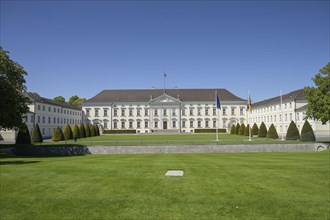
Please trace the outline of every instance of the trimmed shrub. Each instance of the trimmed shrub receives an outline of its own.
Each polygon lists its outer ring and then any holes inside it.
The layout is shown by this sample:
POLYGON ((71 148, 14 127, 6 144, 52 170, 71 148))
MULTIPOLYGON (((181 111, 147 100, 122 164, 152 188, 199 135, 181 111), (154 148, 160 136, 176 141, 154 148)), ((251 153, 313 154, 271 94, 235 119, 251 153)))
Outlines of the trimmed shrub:
POLYGON ((34 128, 33 127, 32 138, 32 142, 37 143, 42 143, 43 141, 43 140, 40 130, 38 123, 37 122, 34 128))
POLYGON ((259 129, 256 123, 254 123, 254 124, 251 131, 251 135, 253 136, 254 135, 258 135, 259 129))
POLYGON ((25 122, 20 128, 16 138, 16 142, 14 143, 19 144, 31 144, 31 139, 28 128, 25 122))
POLYGON ((57 127, 54 132, 53 136, 52 137, 52 141, 56 142, 61 141, 65 140, 64 139, 64 135, 62 131, 59 127, 57 127))
POLYGON ((96 136, 100 136, 99 126, 97 123, 95 126, 95 130, 96 136))
POLYGON ((315 141, 316 139, 312 128, 309 122, 306 120, 302 128, 301 135, 301 141, 315 141))
POLYGON ((278 139, 278 134, 274 125, 272 123, 271 125, 266 136, 267 138, 278 139))
POLYGON ((234 124, 233 124, 230 131, 230 134, 235 134, 236 132, 236 128, 234 124))
POLYGON ((80 133, 80 131, 77 124, 75 124, 72 130, 72 135, 74 139, 77 138, 81 138, 80 133))
POLYGON ((244 122, 240 127, 239 131, 239 135, 244 135, 245 129, 245 127, 244 122))
POLYGON ((238 135, 239 133, 240 128, 240 124, 238 122, 235 128, 235 134, 238 135))
MULTIPOLYGON (((245 129, 244 134, 244 136, 249 136, 249 132, 250 128, 249 124, 248 124, 245 129)), ((252 131, 251 134, 252 136, 252 131)))
POLYGON ((95 127, 94 125, 90 125, 90 131, 91 137, 96 136, 95 127))
POLYGON ((298 129, 294 121, 291 121, 291 122, 287 131, 286 138, 286 140, 296 140, 300 139, 300 137, 298 129))
POLYGON ((80 132, 80 136, 81 138, 85 138, 86 136, 85 128, 83 124, 80 124, 79 128, 80 132))
POLYGON ((88 124, 85 124, 84 128, 85 126, 85 133, 86 137, 90 137, 91 135, 91 133, 90 128, 88 124))
POLYGON ((68 140, 73 138, 72 130, 70 125, 68 124, 67 124, 64 130, 64 140, 68 140))
POLYGON ((266 137, 267 135, 267 129, 263 121, 260 126, 260 128, 258 132, 258 137, 266 137))
POLYGON ((104 134, 135 134, 136 132, 136 130, 129 130, 123 129, 125 130, 104 130, 104 134))
MULTIPOLYGON (((194 129, 194 133, 216 133, 216 129, 194 129)), ((226 129, 222 129, 224 128, 220 129, 219 127, 218 132, 219 133, 226 133, 226 129)))

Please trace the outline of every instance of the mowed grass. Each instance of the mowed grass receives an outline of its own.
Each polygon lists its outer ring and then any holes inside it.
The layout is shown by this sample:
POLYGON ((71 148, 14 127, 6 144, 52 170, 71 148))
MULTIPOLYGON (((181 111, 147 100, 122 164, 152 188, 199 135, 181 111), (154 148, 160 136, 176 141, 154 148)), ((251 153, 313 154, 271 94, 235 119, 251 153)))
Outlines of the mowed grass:
POLYGON ((330 150, 321 152, 287 153, 237 153, 215 154, 107 155, 96 155, 69 157, 37 158, 14 157, 10 158, 1 158, 0 165, 1 170, 0 213, 0 219, 184 219, 330 219, 330 187, 329 183, 330 175, 330 150), (164 177, 165 172, 171 169, 184 170, 184 177, 164 177))
MULTIPOLYGON (((216 142, 216 134, 118 134, 111 135, 105 135, 93 137, 78 139, 77 144, 93 146, 94 145, 103 145, 107 146, 120 145, 124 146, 127 145, 189 145, 212 145, 219 144, 217 145, 232 144, 272 144, 295 143, 300 143, 300 141, 285 141, 270 139, 254 137, 249 142, 249 137, 245 136, 234 135, 226 134, 219 134, 219 140, 220 141, 216 142)), ((55 144, 61 144, 65 143, 70 144, 74 144, 73 140, 62 142, 46 142, 42 145, 46 145, 50 143, 55 144)))

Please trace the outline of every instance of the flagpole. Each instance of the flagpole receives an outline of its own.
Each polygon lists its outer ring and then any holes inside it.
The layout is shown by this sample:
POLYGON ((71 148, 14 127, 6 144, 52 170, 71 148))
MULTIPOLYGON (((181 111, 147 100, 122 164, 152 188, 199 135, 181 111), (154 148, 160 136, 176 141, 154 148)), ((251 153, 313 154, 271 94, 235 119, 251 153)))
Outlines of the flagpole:
POLYGON ((282 135, 282 139, 280 140, 284 141, 284 135, 283 137, 284 132, 284 128, 283 124, 284 118, 283 111, 282 96, 282 90, 280 90, 280 94, 281 106, 281 114, 282 114, 281 118, 281 122, 282 130, 281 131, 282 135))
POLYGON ((216 123, 216 140, 217 144, 219 140, 218 137, 218 123, 219 125, 218 117, 218 113, 217 98, 217 94, 218 96, 217 91, 216 89, 215 93, 215 97, 216 109, 216 118, 217 116, 216 123))
POLYGON ((249 124, 249 114, 251 110, 250 107, 251 109, 252 104, 251 103, 250 94, 250 90, 248 90, 248 100, 249 104, 248 102, 249 107, 248 112, 248 119, 249 133, 249 141, 251 141, 251 126, 249 124))
POLYGON ((166 76, 167 76, 165 72, 164 73, 163 77, 164 75, 164 93, 166 93, 166 82, 165 84, 166 80, 166 76))

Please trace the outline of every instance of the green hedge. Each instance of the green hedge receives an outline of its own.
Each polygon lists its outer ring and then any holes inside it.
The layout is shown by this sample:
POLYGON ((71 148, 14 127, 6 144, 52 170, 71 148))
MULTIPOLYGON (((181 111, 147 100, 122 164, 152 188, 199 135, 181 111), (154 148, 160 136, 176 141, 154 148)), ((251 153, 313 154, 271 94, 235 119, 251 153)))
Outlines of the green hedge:
POLYGON ((286 140, 298 140, 300 139, 300 135, 297 127, 294 121, 291 121, 291 122, 287 131, 286 138, 286 140))
POLYGON ((230 131, 230 134, 235 134, 236 128, 234 124, 233 124, 230 131))
POLYGON ((32 142, 35 143, 42 143, 43 141, 43 140, 40 130, 38 123, 37 122, 34 128, 33 127, 32 138, 32 142))
POLYGON ((272 123, 271 125, 266 136, 266 138, 278 139, 278 134, 274 125, 272 123))
POLYGON ((242 125, 240 127, 239 131, 239 135, 243 136, 245 131, 245 126, 243 122, 242 125))
MULTIPOLYGON (((216 129, 194 129, 194 133, 216 133, 216 129)), ((226 129, 220 128, 222 129, 218 129, 218 133, 226 133, 226 129)))
POLYGON ((252 128, 251 133, 253 135, 258 135, 259 129, 256 123, 255 122, 252 128))
POLYGON ((65 128, 63 133, 64 135, 64 140, 68 140, 73 138, 72 130, 70 125, 68 123, 65 128))
POLYGON ((136 132, 136 130, 104 130, 103 134, 135 134, 136 132))
POLYGON ((250 128, 250 125, 248 124, 245 129, 244 134, 244 136, 249 136, 250 134, 249 135, 250 131, 249 132, 250 128))
POLYGON ((52 141, 56 142, 59 141, 63 141, 64 139, 64 135, 62 131, 59 127, 57 127, 54 132, 52 137, 52 141))
POLYGON ((19 144, 31 144, 31 139, 28 128, 25 122, 20 128, 16 138, 16 142, 14 143, 19 144))
POLYGON ((263 121, 260 126, 260 128, 258 132, 258 137, 266 137, 267 135, 267 129, 265 124, 264 123, 263 121))
POLYGON ((80 136, 81 138, 85 138, 86 136, 85 130, 85 126, 82 124, 80 124, 79 128, 80 136))
POLYGON ((238 122, 235 128, 235 134, 238 135, 239 133, 240 128, 240 124, 238 122))
POLYGON ((306 120, 302 128, 301 135, 301 141, 314 141, 316 140, 315 137, 314 133, 311 126, 307 120, 306 120))

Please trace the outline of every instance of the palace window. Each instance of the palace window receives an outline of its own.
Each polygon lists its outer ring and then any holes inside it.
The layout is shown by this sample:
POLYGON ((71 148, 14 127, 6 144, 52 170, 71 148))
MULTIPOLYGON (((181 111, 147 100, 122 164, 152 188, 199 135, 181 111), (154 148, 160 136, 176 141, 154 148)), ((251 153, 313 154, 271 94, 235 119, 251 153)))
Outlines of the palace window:
POLYGON ((186 121, 182 121, 182 127, 185 128, 186 126, 186 121))
POLYGON ((114 128, 117 129, 117 122, 114 122, 114 128))
POLYGON ((243 115, 243 108, 240 108, 240 115, 243 115))
POLYGON ((123 120, 121 123, 121 128, 124 129, 125 129, 125 122, 123 120))
POLYGON ((190 108, 190 116, 193 116, 193 108, 190 108))
POLYGON ((185 111, 186 113, 186 109, 184 107, 182 110, 182 115, 185 116, 186 115, 185 111))
POLYGON ((141 124, 139 120, 137 123, 137 128, 140 128, 141 124))
POLYGON ((287 114, 285 114, 285 121, 287 121, 287 114))
POLYGON ((208 116, 209 114, 209 109, 207 108, 205 108, 205 115, 208 116))
POLYGON ((190 124, 190 128, 193 128, 193 121, 191 119, 190 124))
POLYGON ((42 123, 45 124, 45 116, 43 116, 42 119, 42 123))
POLYGON ((52 123, 51 122, 51 117, 48 117, 48 124, 52 123))
POLYGON ((133 116, 133 109, 129 109, 129 116, 133 116))
POLYGON ((290 122, 292 119, 292 113, 290 113, 290 122))
POLYGON ((145 112, 145 116, 148 116, 148 109, 145 109, 144 112, 145 112))
POLYGON ((114 117, 117 117, 117 109, 114 109, 114 117))
POLYGON ((40 116, 38 116, 38 120, 37 120, 40 125, 40 116))
POLYGON ((172 127, 175 128, 176 128, 176 121, 172 121, 172 127))
POLYGON ((137 116, 141 116, 141 110, 139 109, 137 109, 137 116))
POLYGON ((125 116, 125 109, 121 109, 121 116, 125 116))
POLYGON ((223 107, 222 112, 225 117, 227 115, 226 112, 226 108, 224 108, 223 107))
POLYGON ((53 122, 55 125, 56 121, 56 117, 53 118, 53 122))
POLYGON ((216 128, 216 120, 213 120, 213 127, 216 128))
POLYGON ((167 109, 163 109, 163 115, 166 116, 167 116, 167 109))
POLYGON ((202 121, 198 120, 198 128, 201 128, 201 122, 202 121))
POLYGON ((154 116, 158 116, 158 110, 156 108, 154 111, 154 116))
POLYGON ((90 115, 90 110, 88 109, 86 109, 86 116, 89 117, 90 115))
POLYGON ((131 121, 129 121, 129 128, 133 128, 133 122, 131 121))
POLYGON ((98 117, 99 115, 99 110, 97 109, 95 109, 95 117, 98 117))
POLYGON ((148 128, 148 121, 145 121, 145 128, 148 128))
POLYGON ((174 109, 172 109, 172 116, 176 116, 176 110, 174 109))
POLYGON ((205 121, 205 127, 208 128, 209 126, 209 121, 205 121))
POLYGON ((296 114, 297 121, 301 120, 299 118, 299 113, 296 113, 296 114))
POLYGON ((235 108, 231 108, 231 115, 235 115, 235 108))
POLYGON ((48 111, 51 112, 51 107, 48 107, 48 111))
POLYGON ((158 128, 158 122, 156 120, 154 123, 154 127, 157 128, 158 128))
POLYGON ((213 116, 217 115, 216 114, 216 108, 213 108, 213 116))
POLYGON ((104 117, 107 117, 108 115, 108 110, 106 109, 104 109, 104 117))
POLYGON ((104 128, 107 129, 108 127, 108 126, 107 122, 104 122, 104 128))
POLYGON ((202 115, 201 114, 201 108, 198 108, 198 116, 202 115))

